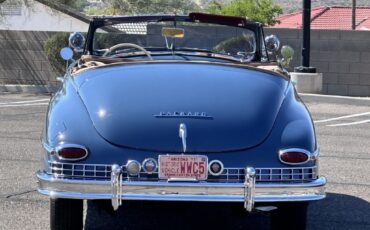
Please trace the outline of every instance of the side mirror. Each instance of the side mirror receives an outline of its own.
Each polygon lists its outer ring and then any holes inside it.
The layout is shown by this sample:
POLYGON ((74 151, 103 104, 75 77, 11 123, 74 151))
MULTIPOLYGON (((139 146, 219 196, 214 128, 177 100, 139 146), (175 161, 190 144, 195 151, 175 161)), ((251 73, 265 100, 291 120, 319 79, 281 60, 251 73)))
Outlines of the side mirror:
POLYGON ((73 55, 73 51, 72 49, 68 47, 63 47, 65 48, 62 48, 60 52, 60 56, 61 56, 63 60, 68 61, 72 59, 73 55))
POLYGON ((73 32, 75 33, 71 33, 69 37, 69 46, 73 48, 76 52, 81 52, 83 49, 84 48, 86 39, 85 38, 82 33, 78 32, 73 32))
POLYGON ((281 54, 282 58, 279 61, 280 65, 285 68, 288 68, 292 59, 293 59, 294 54, 294 50, 291 46, 287 45, 284 45, 281 49, 281 54))
POLYGON ((281 50, 281 54, 283 58, 287 60, 289 59, 289 60, 293 59, 294 54, 294 50, 291 46, 287 45, 284 45, 281 50))
POLYGON ((276 35, 270 35, 265 38, 265 43, 267 51, 271 53, 274 53, 278 51, 280 47, 280 41, 276 35))
MULTIPOLYGON (((65 48, 62 48, 60 52, 60 57, 61 55, 62 59, 66 61, 66 70, 68 70, 68 61, 72 60, 73 62, 73 51, 72 49, 68 47, 63 47, 65 48)), ((63 78, 57 77, 57 80, 63 82, 63 78)))

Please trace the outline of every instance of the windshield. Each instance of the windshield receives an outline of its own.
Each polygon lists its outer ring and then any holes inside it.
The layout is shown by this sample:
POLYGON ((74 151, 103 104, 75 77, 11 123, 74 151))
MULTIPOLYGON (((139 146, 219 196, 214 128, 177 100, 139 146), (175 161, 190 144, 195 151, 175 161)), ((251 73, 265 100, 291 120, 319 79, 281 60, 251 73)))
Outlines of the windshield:
POLYGON ((147 22, 121 23, 102 27, 96 30, 93 40, 93 54, 99 56, 123 56, 127 57, 131 56, 144 55, 143 51, 137 48, 129 46, 115 46, 122 43, 128 43, 138 45, 146 49, 153 56, 166 52, 176 53, 177 52, 202 52, 214 54, 228 55, 233 57, 242 58, 247 61, 251 61, 254 57, 256 52, 256 37, 253 31, 245 28, 206 23, 174 21, 156 22, 147 22), (166 36, 163 32, 167 28, 183 31, 183 36, 171 37, 166 36))

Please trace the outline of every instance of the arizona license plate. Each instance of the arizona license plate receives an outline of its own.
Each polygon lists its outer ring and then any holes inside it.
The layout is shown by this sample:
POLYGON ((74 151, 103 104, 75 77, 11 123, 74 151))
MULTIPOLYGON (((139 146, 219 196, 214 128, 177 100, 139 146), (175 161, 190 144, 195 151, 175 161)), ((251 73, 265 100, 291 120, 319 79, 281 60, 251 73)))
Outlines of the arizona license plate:
POLYGON ((207 170, 208 166, 208 159, 206 156, 192 155, 159 155, 159 179, 187 179, 206 180, 208 172, 207 170))

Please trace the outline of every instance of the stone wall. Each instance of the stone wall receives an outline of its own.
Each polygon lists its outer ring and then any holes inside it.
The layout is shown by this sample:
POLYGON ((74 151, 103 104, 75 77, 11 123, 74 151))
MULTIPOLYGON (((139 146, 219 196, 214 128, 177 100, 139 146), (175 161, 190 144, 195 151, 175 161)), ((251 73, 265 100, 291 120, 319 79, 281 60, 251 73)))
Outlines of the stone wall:
MULTIPOLYGON (((323 89, 325 94, 357 96, 370 96, 370 31, 316 30, 311 30, 311 66, 316 67, 319 72, 323 73, 323 89)), ((301 59, 301 31, 294 29, 277 29, 267 28, 264 35, 275 34, 280 38, 282 44, 290 44, 295 50, 295 59, 291 66, 299 66, 301 59)))
POLYGON ((47 32, 33 32, 0 30, 0 84, 26 84, 49 85, 53 85, 57 84, 56 79, 56 75, 49 63, 43 51, 43 48, 46 41, 53 33, 47 32))

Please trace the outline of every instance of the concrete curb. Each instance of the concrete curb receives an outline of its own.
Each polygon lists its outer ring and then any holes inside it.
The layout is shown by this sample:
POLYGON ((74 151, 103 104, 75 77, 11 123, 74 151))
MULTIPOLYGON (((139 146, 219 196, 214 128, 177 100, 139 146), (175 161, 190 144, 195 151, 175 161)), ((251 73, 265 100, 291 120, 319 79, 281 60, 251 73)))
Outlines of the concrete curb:
POLYGON ((322 73, 301 73, 291 72, 290 75, 291 76, 291 80, 295 86, 297 92, 302 93, 313 93, 318 94, 322 93, 323 81, 323 77, 322 73))
POLYGON ((22 93, 39 94, 43 94, 56 92, 59 87, 58 86, 42 85, 0 85, 0 93, 22 93))

